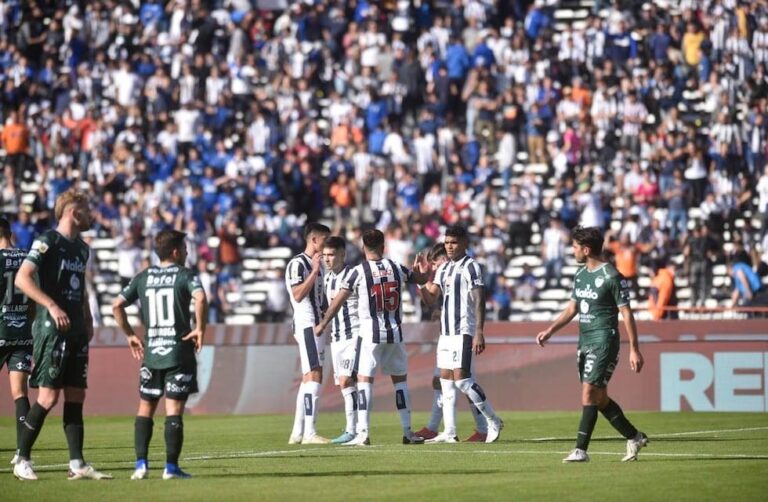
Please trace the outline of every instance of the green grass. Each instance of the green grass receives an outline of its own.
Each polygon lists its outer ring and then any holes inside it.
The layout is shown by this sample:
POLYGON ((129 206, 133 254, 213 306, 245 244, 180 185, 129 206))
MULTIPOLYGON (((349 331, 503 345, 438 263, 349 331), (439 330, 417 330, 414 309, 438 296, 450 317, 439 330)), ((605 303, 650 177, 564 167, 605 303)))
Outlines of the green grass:
MULTIPOLYGON (((354 500, 358 499, 425 500, 703 500, 764 500, 768 491, 768 415, 760 414, 629 413, 630 418, 652 438, 650 446, 642 450, 639 462, 620 463, 626 445, 601 417, 590 448, 590 464, 563 465, 560 460, 571 448, 579 416, 575 413, 500 413, 507 424, 497 444, 472 444, 403 446, 397 414, 382 411, 373 414, 372 447, 312 446, 287 446, 292 416, 186 417, 182 467, 195 476, 191 481, 161 481, 164 458, 162 418, 157 419, 150 455, 151 479, 143 482, 129 481, 133 463, 133 417, 86 418, 86 458, 99 469, 114 474, 115 481, 66 481, 67 448, 58 416, 48 420, 33 454, 40 481, 18 483, 5 463, 12 455, 15 433, 11 418, 0 418, 0 492, 2 500, 225 500, 354 500)), ((344 420, 341 414, 320 415, 320 433, 334 436, 344 420)), ((469 413, 460 415, 460 430, 465 438, 472 430, 469 413)), ((426 413, 414 415, 416 430, 424 424, 426 413)))

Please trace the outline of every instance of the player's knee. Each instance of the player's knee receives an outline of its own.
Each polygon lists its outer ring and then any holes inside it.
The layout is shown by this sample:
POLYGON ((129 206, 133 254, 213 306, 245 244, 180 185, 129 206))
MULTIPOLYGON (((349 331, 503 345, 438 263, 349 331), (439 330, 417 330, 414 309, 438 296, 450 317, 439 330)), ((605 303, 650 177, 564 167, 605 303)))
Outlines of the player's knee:
POLYGON ((59 393, 47 393, 44 395, 39 395, 37 401, 40 406, 49 412, 58 402, 59 398, 59 393))

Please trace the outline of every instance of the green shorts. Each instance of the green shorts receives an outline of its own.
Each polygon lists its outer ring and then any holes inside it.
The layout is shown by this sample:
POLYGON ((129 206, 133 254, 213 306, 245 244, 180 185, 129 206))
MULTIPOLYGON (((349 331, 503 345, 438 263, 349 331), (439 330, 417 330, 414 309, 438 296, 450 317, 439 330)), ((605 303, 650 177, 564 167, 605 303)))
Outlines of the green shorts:
POLYGON ((579 374, 581 382, 590 384, 600 387, 606 387, 612 376, 618 363, 619 357, 620 342, 618 338, 598 344, 581 346, 577 352, 577 361, 579 374))
POLYGON ((198 393, 196 362, 163 369, 152 369, 145 366, 141 366, 139 391, 141 399, 148 401, 157 401, 164 395, 171 400, 186 401, 190 394, 198 393))
POLYGON ((27 339, 0 340, 0 368, 7 364, 9 372, 13 371, 30 373, 32 369, 32 338, 27 339))
POLYGON ((66 387, 87 389, 87 377, 89 353, 89 345, 86 337, 65 336, 55 332, 43 332, 35 335, 34 346, 34 359, 35 363, 30 382, 31 387, 42 387, 58 389, 66 387))

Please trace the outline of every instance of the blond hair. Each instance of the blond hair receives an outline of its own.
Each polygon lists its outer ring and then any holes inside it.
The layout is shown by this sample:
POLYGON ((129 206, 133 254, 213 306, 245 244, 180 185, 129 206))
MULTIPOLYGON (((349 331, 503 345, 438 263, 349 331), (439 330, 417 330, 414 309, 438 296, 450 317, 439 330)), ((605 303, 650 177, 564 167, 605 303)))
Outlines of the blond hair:
POLYGON ((71 204, 84 204, 87 206, 89 201, 88 196, 83 192, 79 191, 74 188, 70 188, 57 197, 55 204, 54 214, 57 221, 61 219, 67 206, 71 204))

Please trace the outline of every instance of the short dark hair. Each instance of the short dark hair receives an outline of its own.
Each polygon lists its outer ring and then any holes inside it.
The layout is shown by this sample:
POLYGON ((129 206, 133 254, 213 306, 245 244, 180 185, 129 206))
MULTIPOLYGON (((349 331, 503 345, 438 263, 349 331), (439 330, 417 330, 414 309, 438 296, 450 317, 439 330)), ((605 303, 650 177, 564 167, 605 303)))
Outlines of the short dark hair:
POLYGON ((12 233, 10 224, 8 220, 4 218, 0 218, 0 238, 10 239, 12 233))
POLYGON ((384 244, 384 234, 380 230, 376 229, 371 229, 364 232, 362 238, 364 246, 368 249, 376 249, 381 248, 384 244))
POLYGON ((572 233, 572 239, 580 245, 588 247, 590 250, 592 255, 601 255, 602 253, 604 238, 602 230, 596 227, 584 227, 578 226, 572 233))
POLYGON ((444 243, 438 243, 432 246, 429 251, 427 257, 429 261, 434 261, 444 256, 447 256, 447 254, 444 243))
POLYGON ((324 242, 324 247, 333 249, 338 250, 346 250, 346 242, 342 237, 338 236, 331 236, 324 242))
POLYGON ((452 225, 447 228, 445 232, 446 237, 451 236, 449 237, 454 237, 460 240, 468 240, 468 233, 465 227, 458 225, 452 225))
POLYGON ((162 261, 166 261, 171 258, 173 250, 180 248, 180 246, 184 244, 186 236, 186 233, 171 229, 166 229, 159 232, 155 239, 155 251, 158 257, 162 261))
POLYGON ((319 234, 330 235, 330 228, 325 225, 315 222, 310 222, 305 226, 304 231, 304 239, 307 240, 312 233, 319 234))

